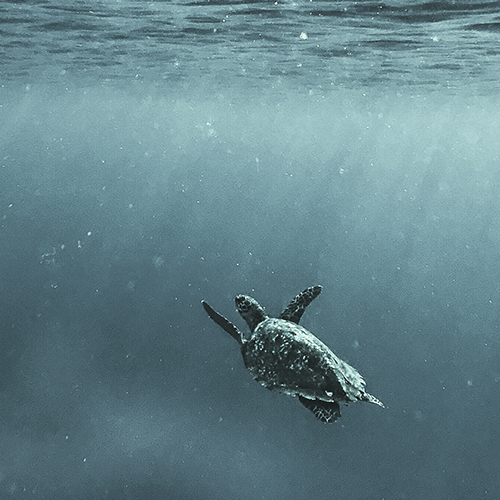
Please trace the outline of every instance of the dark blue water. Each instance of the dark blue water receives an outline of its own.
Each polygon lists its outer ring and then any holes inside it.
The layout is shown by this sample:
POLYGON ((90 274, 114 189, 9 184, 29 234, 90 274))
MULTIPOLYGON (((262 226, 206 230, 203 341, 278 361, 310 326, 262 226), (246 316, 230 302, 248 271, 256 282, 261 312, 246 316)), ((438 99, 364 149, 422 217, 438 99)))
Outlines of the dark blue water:
POLYGON ((351 500, 498 499, 500 383, 500 163, 499 35, 500 13, 495 2, 154 2, 16 1, 0 5, 0 499, 347 499, 351 500), (276 316, 296 293, 315 283, 325 288, 300 321, 364 375, 368 390, 388 406, 387 410, 360 402, 343 408, 340 421, 323 425, 295 399, 270 393, 253 381, 245 369, 236 342, 208 319, 199 302, 204 299, 244 329, 233 307, 236 293, 250 294, 276 316))

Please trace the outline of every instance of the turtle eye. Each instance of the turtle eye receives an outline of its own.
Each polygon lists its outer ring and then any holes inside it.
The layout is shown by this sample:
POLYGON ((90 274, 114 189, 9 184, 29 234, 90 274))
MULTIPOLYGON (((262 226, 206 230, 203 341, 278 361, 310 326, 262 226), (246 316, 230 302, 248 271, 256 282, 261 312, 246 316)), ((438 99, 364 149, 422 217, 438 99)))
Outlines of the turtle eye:
POLYGON ((237 296, 235 300, 237 308, 240 313, 247 313, 250 308, 250 302, 243 296, 237 296))

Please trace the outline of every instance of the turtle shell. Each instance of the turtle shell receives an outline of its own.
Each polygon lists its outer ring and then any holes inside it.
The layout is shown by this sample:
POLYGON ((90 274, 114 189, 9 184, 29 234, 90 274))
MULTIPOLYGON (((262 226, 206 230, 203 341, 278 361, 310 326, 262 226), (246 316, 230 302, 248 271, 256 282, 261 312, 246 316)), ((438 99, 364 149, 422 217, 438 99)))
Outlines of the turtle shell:
POLYGON ((359 373, 352 367, 340 359, 323 343, 311 333, 300 325, 281 319, 269 318, 258 324, 250 338, 241 347, 245 365, 256 381, 273 392, 297 396, 312 400, 345 403, 358 400, 369 401, 369 396, 364 390, 365 382, 359 373))

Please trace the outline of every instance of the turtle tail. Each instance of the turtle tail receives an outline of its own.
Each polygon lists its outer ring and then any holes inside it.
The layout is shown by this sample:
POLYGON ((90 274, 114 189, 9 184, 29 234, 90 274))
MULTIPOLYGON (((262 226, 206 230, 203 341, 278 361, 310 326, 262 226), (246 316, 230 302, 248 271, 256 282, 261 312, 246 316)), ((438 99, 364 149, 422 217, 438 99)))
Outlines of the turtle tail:
POLYGON ((383 408, 385 408, 385 405, 378 399, 370 394, 366 393, 363 394, 362 401, 363 401, 375 404, 383 408))

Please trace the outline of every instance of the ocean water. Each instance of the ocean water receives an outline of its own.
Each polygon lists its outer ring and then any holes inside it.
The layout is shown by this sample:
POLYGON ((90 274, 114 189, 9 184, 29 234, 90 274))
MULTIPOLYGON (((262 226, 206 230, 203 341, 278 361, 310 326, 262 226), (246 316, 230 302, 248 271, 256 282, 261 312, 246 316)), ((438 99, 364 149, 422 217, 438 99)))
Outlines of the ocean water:
POLYGON ((395 500, 499 498, 500 286, 500 14, 497 2, 347 1, 228 2, 27 0, 0 2, 0 499, 303 499, 395 500), (295 399, 270 393, 253 381, 245 369, 236 342, 208 319, 199 301, 205 300, 244 330, 233 304, 236 293, 252 294, 271 315, 278 315, 296 293, 315 283, 325 288, 300 322, 364 375, 368 391, 385 402, 387 409, 359 402, 342 408, 342 419, 323 425, 295 399))

